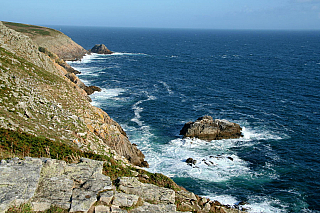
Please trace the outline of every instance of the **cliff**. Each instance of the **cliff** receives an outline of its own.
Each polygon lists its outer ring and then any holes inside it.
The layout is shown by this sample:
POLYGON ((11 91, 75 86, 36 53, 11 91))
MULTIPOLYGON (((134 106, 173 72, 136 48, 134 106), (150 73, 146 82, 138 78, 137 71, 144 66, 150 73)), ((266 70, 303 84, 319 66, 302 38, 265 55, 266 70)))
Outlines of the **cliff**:
POLYGON ((7 22, 3 22, 6 26, 18 32, 20 32, 26 35, 34 41, 38 46, 43 47, 48 49, 52 52, 58 55, 58 57, 64 60, 78 60, 82 58, 88 51, 76 43, 71 39, 67 36, 59 31, 45 27, 15 23, 7 22))
POLYGON ((69 80, 66 76, 68 72, 62 67, 48 56, 39 51, 39 46, 31 39, 27 36, 8 28, 0 22, 0 84, 1 88, 0 99, 0 126, 8 129, 19 130, 66 144, 70 144, 83 151, 89 151, 100 154, 106 154, 113 152, 120 157, 123 156, 131 163, 135 165, 146 165, 143 154, 133 145, 129 141, 125 133, 119 124, 109 117, 107 113, 100 109, 92 106, 88 100, 87 94, 79 85, 80 80, 76 83, 69 80))

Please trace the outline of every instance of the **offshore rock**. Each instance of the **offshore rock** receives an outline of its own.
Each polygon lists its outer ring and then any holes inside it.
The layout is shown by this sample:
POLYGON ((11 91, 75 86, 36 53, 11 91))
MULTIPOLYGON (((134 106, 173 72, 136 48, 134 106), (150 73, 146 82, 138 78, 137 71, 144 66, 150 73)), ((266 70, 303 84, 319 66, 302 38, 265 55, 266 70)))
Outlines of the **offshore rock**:
POLYGON ((104 54, 112 54, 113 52, 108 49, 104 44, 97 44, 89 51, 93 53, 104 54))
POLYGON ((241 131, 242 129, 239 124, 233 123, 223 119, 222 120, 218 119, 214 119, 210 116, 204 116, 199 118, 194 122, 190 122, 186 123, 180 132, 180 135, 182 135, 185 137, 189 137, 193 138, 194 137, 205 140, 210 140, 231 139, 238 138, 242 137, 241 131))

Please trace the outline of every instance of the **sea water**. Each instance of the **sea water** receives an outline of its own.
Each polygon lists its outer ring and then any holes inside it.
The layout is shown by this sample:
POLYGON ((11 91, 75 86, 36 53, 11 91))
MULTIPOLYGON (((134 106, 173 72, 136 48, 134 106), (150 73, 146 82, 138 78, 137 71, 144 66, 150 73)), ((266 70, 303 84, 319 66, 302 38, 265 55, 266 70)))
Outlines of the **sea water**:
POLYGON ((80 71, 79 77, 88 85, 99 86, 103 90, 92 95, 92 104, 102 108, 125 129, 131 142, 137 144, 144 154, 150 165, 149 172, 161 172, 192 192, 219 201, 224 204, 234 205, 242 201, 248 203, 242 207, 248 208, 250 212, 316 212, 320 210, 320 133, 320 31, 248 31, 165 29, 65 27, 57 27, 86 49, 90 49, 96 44, 102 43, 116 53, 109 55, 94 54, 85 56, 81 61, 69 62, 75 69, 80 71), (213 141, 207 141, 180 137, 179 132, 185 122, 192 121, 204 115, 239 123, 243 129, 243 137, 239 139, 229 139, 213 141), (194 166, 186 165, 185 160, 190 157, 198 161, 194 166))

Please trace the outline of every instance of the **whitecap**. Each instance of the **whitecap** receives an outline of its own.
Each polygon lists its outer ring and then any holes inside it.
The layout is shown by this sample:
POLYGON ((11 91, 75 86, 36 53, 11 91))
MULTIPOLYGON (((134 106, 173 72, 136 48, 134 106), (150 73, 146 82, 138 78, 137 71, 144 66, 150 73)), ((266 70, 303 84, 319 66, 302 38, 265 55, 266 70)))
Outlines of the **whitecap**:
POLYGON ((113 56, 115 55, 119 56, 123 56, 121 55, 127 56, 125 55, 129 56, 134 55, 132 56, 137 56, 142 55, 143 56, 147 56, 147 54, 141 53, 131 53, 119 52, 115 52, 109 55, 113 56))
POLYGON ((99 54, 93 53, 90 54, 85 54, 87 55, 83 56, 81 60, 73 61, 66 61, 67 63, 71 65, 74 64, 88 63, 93 62, 91 61, 99 57, 99 54))
POLYGON ((160 81, 158 82, 161 83, 166 89, 169 94, 173 94, 173 92, 170 88, 166 82, 160 81))
POLYGON ((132 111, 133 109, 135 116, 130 120, 138 124, 140 127, 143 126, 143 121, 140 120, 141 116, 140 114, 143 110, 143 108, 139 106, 141 103, 152 100, 154 100, 157 98, 154 96, 148 95, 148 98, 145 100, 140 100, 137 102, 132 106, 132 111))
POLYGON ((92 100, 92 105, 96 106, 100 106, 105 100, 113 98, 118 96, 122 93, 126 91, 125 89, 119 88, 114 88, 110 89, 102 88, 103 89, 99 92, 96 92, 91 95, 90 96, 92 100))

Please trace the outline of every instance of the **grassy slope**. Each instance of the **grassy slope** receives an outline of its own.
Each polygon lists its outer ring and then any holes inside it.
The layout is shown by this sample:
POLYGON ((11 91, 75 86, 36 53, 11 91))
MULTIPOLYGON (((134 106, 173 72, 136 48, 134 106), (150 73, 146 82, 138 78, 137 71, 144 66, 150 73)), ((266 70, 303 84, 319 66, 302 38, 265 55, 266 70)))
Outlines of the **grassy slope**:
POLYGON ((32 38, 38 36, 53 36, 57 34, 62 34, 62 33, 56 30, 44 27, 32 25, 23 24, 21 23, 3 22, 6 26, 11 28, 18 32, 20 32, 26 34, 30 37, 32 38))

